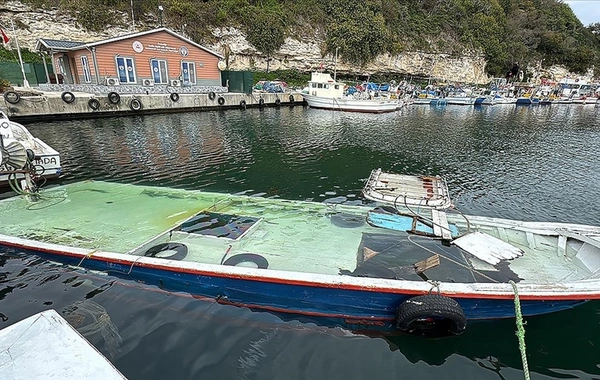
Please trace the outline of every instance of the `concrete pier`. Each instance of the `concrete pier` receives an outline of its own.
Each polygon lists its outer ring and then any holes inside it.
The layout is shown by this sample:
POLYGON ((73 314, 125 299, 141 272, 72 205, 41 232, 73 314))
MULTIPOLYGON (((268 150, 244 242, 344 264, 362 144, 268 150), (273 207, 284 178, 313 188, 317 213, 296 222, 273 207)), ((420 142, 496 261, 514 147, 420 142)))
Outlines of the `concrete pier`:
POLYGON ((181 92, 176 88, 167 88, 162 92, 153 92, 147 91, 135 93, 126 93, 123 88, 115 88, 108 88, 94 93, 65 89, 61 92, 55 91, 45 91, 37 89, 14 89, 18 93, 24 91, 28 95, 21 96, 17 102, 12 98, 2 97, 0 103, 10 119, 21 122, 48 120, 57 120, 106 117, 140 114, 199 111, 226 109, 237 109, 304 105, 303 96, 299 92, 283 93, 260 93, 256 92, 249 94, 209 91, 205 93, 195 93, 181 92))

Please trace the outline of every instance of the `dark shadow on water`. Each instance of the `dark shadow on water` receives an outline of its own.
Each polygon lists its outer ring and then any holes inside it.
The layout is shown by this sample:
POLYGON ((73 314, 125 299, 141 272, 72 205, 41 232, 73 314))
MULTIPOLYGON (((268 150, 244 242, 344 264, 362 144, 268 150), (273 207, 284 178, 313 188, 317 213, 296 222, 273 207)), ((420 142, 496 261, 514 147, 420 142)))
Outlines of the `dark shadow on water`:
MULTIPOLYGON (((599 312, 600 302, 590 302, 574 309, 551 314, 525 318, 525 350, 529 371, 558 378, 574 378, 569 373, 579 372, 592 376, 600 377, 600 349, 596 344, 596 337, 600 335, 600 326, 596 324, 585 324, 585 320, 597 320, 599 312), (583 341, 587 345, 582 347, 583 341)), ((425 339, 415 336, 401 335, 384 337, 392 351, 400 351, 405 358, 413 363, 424 362, 431 366, 442 366, 454 355, 460 355, 477 363, 482 368, 499 373, 502 368, 513 368, 522 370, 523 366, 514 318, 490 321, 471 321, 462 335, 454 337, 437 339, 425 339)))

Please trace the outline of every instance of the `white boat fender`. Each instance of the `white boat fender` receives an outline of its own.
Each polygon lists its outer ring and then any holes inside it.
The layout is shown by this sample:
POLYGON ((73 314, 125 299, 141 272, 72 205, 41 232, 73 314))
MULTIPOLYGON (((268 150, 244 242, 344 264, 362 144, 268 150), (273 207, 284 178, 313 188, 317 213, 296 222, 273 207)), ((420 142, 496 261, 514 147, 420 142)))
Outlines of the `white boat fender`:
POLYGON ((251 253, 241 253, 243 254, 238 254, 230 257, 222 263, 223 265, 236 266, 244 266, 248 267, 248 263, 254 264, 257 268, 262 269, 268 269, 268 263, 267 259, 260 255, 251 253))
POLYGON ((129 105, 131 109, 131 110, 136 111, 140 110, 142 107, 142 105, 141 101, 135 98, 131 100, 129 105))
POLYGON ((275 101, 275 105, 278 106, 280 106, 281 102, 281 101, 278 97, 275 101))
POLYGON ((120 95, 116 92, 112 91, 114 92, 109 92, 108 96, 107 97, 110 103, 114 104, 118 104, 120 101, 120 95))
POLYGON ((144 254, 144 256, 149 257, 156 257, 164 259, 175 260, 182 260, 187 256, 188 248, 186 245, 180 243, 169 242, 165 243, 159 244, 148 249, 144 254), (174 251, 174 253, 170 255, 166 256, 161 255, 157 256, 160 252, 165 252, 168 251, 174 251))
POLYGON ((64 91, 61 95, 61 99, 66 103, 72 103, 75 101, 75 97, 73 93, 68 91, 64 91))
POLYGON ((217 95, 213 92, 210 92, 208 95, 208 96, 210 100, 214 100, 216 96, 217 95))
POLYGON ((16 104, 20 101, 21 97, 20 94, 14 91, 8 91, 4 93, 4 98, 8 103, 12 104, 16 104))
POLYGON ((246 109, 246 102, 245 100, 241 100, 240 102, 240 106, 242 109, 246 109))
POLYGON ((442 337, 462 334, 465 330, 467 322, 463 309, 454 299, 437 294, 428 294, 410 298, 403 302, 396 310, 396 327, 403 332, 413 335, 432 337, 442 337))
POLYGON ((173 102, 177 102, 178 101, 180 97, 178 93, 175 92, 170 94, 170 98, 173 102))
POLYGON ((94 98, 90 98, 88 101, 88 105, 91 109, 96 110, 98 110, 100 107, 100 103, 98 99, 94 98))
POLYGON ((219 105, 223 105, 225 102, 225 98, 220 96, 218 99, 218 103, 219 105))

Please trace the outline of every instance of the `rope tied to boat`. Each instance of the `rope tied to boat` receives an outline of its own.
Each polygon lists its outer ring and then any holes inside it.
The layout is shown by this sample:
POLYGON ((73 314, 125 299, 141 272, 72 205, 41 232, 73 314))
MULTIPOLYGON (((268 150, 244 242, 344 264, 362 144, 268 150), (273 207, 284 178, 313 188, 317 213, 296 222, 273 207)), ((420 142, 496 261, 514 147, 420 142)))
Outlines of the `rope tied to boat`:
POLYGON ((87 259, 91 258, 94 254, 98 252, 98 250, 96 249, 94 250, 93 250, 83 256, 80 261, 77 265, 77 267, 80 267, 84 260, 87 259))
POLYGON ((429 295, 430 294, 434 291, 434 289, 436 290, 438 295, 440 294, 440 283, 439 281, 431 280, 426 281, 433 286, 431 288, 429 291, 429 295))
POLYGON ((516 284, 512 279, 508 282, 512 285, 515 297, 514 298, 515 311, 516 319, 517 330, 516 335, 519 341, 519 346, 523 367, 524 376, 526 380, 530 379, 526 354, 525 334, 524 323, 522 315, 518 291, 516 284))

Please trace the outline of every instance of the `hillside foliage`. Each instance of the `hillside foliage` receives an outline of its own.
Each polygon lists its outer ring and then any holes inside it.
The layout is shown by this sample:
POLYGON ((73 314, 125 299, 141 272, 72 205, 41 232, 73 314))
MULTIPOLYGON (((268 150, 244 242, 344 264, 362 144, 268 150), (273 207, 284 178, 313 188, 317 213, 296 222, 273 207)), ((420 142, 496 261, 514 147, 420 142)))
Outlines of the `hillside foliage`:
POLYGON ((396 54, 405 51, 420 51, 458 54, 484 54, 488 63, 486 69, 489 75, 503 76, 515 61, 523 65, 547 66, 554 64, 563 64, 572 72, 582 73, 600 63, 600 24, 583 26, 568 6, 560 0, 297 0, 43 0, 22 0, 36 7, 54 7, 75 17, 82 26, 95 31, 103 30, 118 20, 124 24, 130 23, 131 19, 123 18, 122 14, 134 15, 136 26, 147 29, 158 27, 160 23, 174 30, 183 32, 198 43, 205 44, 212 42, 210 27, 236 26, 245 32, 248 41, 267 57, 272 56, 282 45, 286 36, 299 37, 321 34, 324 41, 321 51, 322 56, 337 51, 340 60, 359 67, 363 66, 382 53, 396 54))

